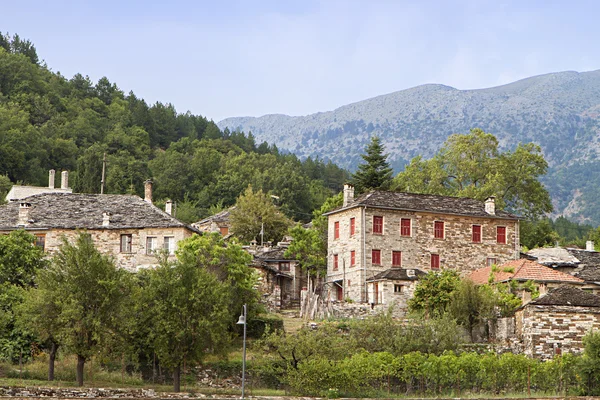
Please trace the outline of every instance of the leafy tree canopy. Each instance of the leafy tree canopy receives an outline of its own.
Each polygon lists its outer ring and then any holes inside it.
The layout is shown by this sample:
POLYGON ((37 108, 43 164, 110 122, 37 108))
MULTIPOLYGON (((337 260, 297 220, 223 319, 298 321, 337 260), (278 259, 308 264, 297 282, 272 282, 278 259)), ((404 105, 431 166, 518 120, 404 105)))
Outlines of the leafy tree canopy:
POLYGON ((497 140, 494 136, 479 129, 472 129, 469 134, 456 134, 449 137, 440 151, 431 160, 424 160, 420 157, 414 158, 406 168, 395 177, 392 186, 392 190, 476 198, 482 201, 491 196, 495 196, 497 208, 510 210, 530 219, 535 219, 553 210, 549 194, 538 178, 546 173, 547 167, 539 146, 531 143, 521 144, 513 151, 499 152, 497 140))

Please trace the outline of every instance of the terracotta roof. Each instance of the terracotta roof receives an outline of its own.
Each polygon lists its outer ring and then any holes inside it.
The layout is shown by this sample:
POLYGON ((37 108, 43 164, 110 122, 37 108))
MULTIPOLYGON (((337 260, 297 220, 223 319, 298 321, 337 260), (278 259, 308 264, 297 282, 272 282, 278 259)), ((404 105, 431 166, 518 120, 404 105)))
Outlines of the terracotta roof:
POLYGON ((490 267, 481 268, 471 272, 467 278, 478 284, 485 284, 489 282, 490 274, 494 275, 494 282, 503 282, 511 280, 525 281, 530 280, 538 282, 566 282, 579 284, 583 284, 584 280, 566 273, 561 272, 532 261, 524 259, 512 260, 494 268, 490 267), (496 269, 495 273, 492 269, 496 269))
POLYGON ((28 216, 28 223, 24 226, 18 226, 18 219, 20 202, 11 203, 0 206, 0 230, 9 230, 21 228, 30 229, 103 229, 143 228, 166 227, 184 227, 197 232, 197 230, 187 225, 137 196, 131 195, 110 195, 59 193, 48 193, 31 196, 20 201, 31 204, 28 216), (110 213, 110 221, 107 227, 103 226, 103 213, 110 213))
POLYGON ((407 280, 411 281, 413 280, 417 280, 421 277, 427 274, 423 271, 419 269, 414 268, 410 269, 402 268, 391 268, 387 270, 379 273, 366 281, 389 280, 407 280), (408 272, 410 270, 414 271, 414 275, 409 275, 408 272))
POLYGON ((377 208, 384 208, 411 211, 422 211, 441 214, 447 214, 462 215, 474 217, 509 219, 518 219, 518 217, 505 211, 497 210, 495 214, 488 214, 485 210, 485 203, 474 199, 445 196, 384 191, 371 191, 358 197, 351 203, 344 207, 339 208, 325 214, 326 215, 350 208, 362 206, 367 206, 377 208))
POLYGON ((526 305, 553 305, 570 306, 593 307, 600 307, 600 297, 577 288, 569 286, 561 286, 550 291, 529 303, 526 305))

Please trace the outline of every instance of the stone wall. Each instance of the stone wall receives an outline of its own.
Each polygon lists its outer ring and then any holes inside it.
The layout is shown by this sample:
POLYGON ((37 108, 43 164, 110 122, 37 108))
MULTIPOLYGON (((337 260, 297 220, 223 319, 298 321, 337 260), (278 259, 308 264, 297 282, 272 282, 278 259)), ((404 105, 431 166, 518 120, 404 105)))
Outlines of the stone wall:
MULTIPOLYGON (((155 237, 157 249, 162 249, 165 237, 173 237, 176 249, 178 242, 192 235, 192 231, 182 227, 175 227, 171 228, 116 229, 86 230, 92 236, 94 243, 97 249, 104 254, 114 256, 117 266, 131 271, 135 271, 142 268, 147 268, 158 264, 156 256, 146 254, 146 242, 147 237, 155 237), (131 252, 121 252, 121 235, 132 234, 132 239, 131 252)), ((28 233, 39 235, 45 235, 45 251, 50 255, 57 251, 62 243, 62 238, 65 237, 72 244, 79 232, 74 229, 54 229, 52 230, 28 230, 28 233)))
POLYGON ((516 333, 518 338, 523 344, 525 354, 537 358, 548 359, 559 353, 579 353, 583 351, 582 338, 592 329, 600 329, 600 310, 586 307, 529 305, 516 312, 516 333))
POLYGON ((479 218, 451 215, 378 209, 358 207, 330 215, 328 227, 328 282, 343 282, 344 297, 359 302, 368 302, 364 281, 392 267, 392 251, 402 251, 402 268, 416 268, 426 271, 431 271, 430 254, 440 254, 440 268, 452 268, 464 273, 486 266, 488 258, 493 258, 499 264, 518 257, 519 251, 519 234, 518 221, 493 218, 479 218), (400 236, 400 218, 411 218, 411 236, 406 237, 400 236), (374 215, 383 216, 383 234, 372 234, 372 223, 374 215), (444 221, 445 233, 443 240, 434 238, 434 221, 444 221), (482 225, 482 243, 472 243, 472 224, 482 225), (506 244, 498 244, 496 240, 496 226, 506 226, 506 244), (381 264, 373 265, 372 259, 372 249, 381 250, 381 264), (355 217, 355 234, 350 237, 350 220, 355 217), (339 239, 334 239, 334 222, 339 222, 339 239), (356 264, 352 266, 350 260, 352 249, 356 252, 356 264), (338 255, 338 269, 334 271, 333 262, 334 255, 338 255))
POLYGON ((375 282, 368 282, 368 303, 373 303, 379 305, 393 305, 396 313, 401 316, 405 315, 408 310, 408 302, 413 297, 415 289, 416 289, 417 281, 400 281, 385 280, 377 282, 377 293, 375 293, 375 282), (395 286, 398 285, 402 287, 401 292, 395 292, 395 286))

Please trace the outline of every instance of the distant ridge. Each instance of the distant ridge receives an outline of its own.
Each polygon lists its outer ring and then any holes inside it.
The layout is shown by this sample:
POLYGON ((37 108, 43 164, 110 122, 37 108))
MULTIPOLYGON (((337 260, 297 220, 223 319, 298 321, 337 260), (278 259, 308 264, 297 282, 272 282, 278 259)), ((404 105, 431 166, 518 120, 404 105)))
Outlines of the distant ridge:
POLYGON ((272 114, 259 117, 232 117, 218 123, 221 129, 250 131, 261 141, 265 140, 302 157, 315 156, 331 160, 346 168, 353 170, 360 160, 359 156, 372 135, 382 136, 394 168, 397 172, 415 155, 431 157, 451 133, 467 133, 470 128, 478 127, 497 136, 503 148, 511 148, 520 142, 534 142, 540 145, 551 168, 545 180, 554 201, 557 215, 563 214, 577 220, 600 224, 600 191, 600 70, 586 72, 566 71, 535 76, 500 86, 484 89, 462 90, 439 84, 426 84, 346 105, 330 111, 295 117, 279 114, 272 114))

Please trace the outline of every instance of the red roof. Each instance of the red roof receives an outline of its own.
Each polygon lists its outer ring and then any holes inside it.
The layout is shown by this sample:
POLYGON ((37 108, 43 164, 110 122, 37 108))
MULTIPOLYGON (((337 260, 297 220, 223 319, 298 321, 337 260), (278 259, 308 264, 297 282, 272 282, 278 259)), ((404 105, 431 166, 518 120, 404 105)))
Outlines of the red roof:
POLYGON ((467 277, 476 284, 485 284, 490 282, 490 275, 493 274, 493 282, 502 282, 512 280, 517 280, 521 281, 530 280, 540 282, 561 282, 584 283, 584 280, 566 273, 561 272, 526 259, 520 259, 518 260, 512 260, 494 268, 495 272, 492 271, 492 267, 481 268, 471 272, 467 277))

